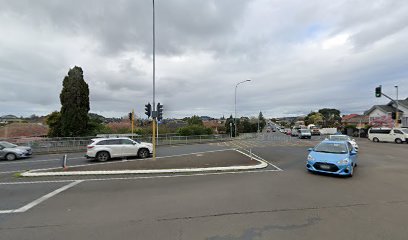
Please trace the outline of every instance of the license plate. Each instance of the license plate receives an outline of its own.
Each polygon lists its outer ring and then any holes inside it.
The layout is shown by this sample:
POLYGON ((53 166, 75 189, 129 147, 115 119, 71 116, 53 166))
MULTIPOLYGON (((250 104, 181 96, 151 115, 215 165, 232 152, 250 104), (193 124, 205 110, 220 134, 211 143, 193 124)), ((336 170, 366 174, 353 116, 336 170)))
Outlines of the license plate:
POLYGON ((330 169, 330 166, 326 165, 320 165, 321 169, 328 170, 330 169))

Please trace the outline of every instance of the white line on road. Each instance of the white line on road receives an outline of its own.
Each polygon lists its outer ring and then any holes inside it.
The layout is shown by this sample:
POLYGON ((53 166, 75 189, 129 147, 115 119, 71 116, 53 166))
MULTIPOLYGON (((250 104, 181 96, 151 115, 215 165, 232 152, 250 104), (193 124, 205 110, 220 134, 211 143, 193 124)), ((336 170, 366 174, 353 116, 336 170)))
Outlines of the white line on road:
POLYGON ((80 180, 77 180, 53 191, 29 203, 24 206, 14 210, 0 210, 0 213, 21 213, 25 212, 39 204, 64 191, 84 181, 80 180))
MULTIPOLYGON (((283 171, 282 169, 273 164, 261 157, 257 155, 252 152, 252 155, 259 160, 264 162, 272 166, 278 170, 276 171, 283 171)), ((248 156, 250 156, 249 153, 247 154, 243 152, 240 153, 247 155, 248 156)), ((238 149, 237 151, 239 151, 238 149)))
POLYGON ((51 183, 72 182, 77 181, 81 181, 85 182, 90 181, 102 181, 125 180, 141 180, 145 179, 168 178, 189 177, 202 176, 219 175, 242 174, 264 173, 265 172, 281 172, 281 170, 271 169, 267 170, 262 170, 240 171, 235 171, 217 172, 201 173, 185 174, 163 175, 149 176, 127 177, 119 177, 101 178, 97 178, 81 179, 77 180, 73 179, 61 180, 37 181, 23 182, 4 182, 0 183, 0 185, 4 185, 25 184, 32 184, 51 183))

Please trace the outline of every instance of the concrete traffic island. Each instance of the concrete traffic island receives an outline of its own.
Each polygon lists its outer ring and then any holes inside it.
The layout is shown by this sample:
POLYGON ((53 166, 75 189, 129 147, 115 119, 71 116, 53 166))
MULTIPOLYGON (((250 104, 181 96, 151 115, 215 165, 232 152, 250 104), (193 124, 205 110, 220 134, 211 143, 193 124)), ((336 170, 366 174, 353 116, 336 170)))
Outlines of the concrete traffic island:
POLYGON ((179 155, 175 156, 159 157, 155 160, 151 158, 145 159, 113 160, 102 163, 93 163, 84 165, 80 165, 64 168, 57 168, 37 170, 28 171, 21 174, 21 176, 28 177, 53 176, 65 176, 88 175, 104 175, 127 174, 152 174, 175 173, 205 172, 218 171, 234 171, 260 169, 269 166, 266 162, 254 156, 236 149, 179 155))

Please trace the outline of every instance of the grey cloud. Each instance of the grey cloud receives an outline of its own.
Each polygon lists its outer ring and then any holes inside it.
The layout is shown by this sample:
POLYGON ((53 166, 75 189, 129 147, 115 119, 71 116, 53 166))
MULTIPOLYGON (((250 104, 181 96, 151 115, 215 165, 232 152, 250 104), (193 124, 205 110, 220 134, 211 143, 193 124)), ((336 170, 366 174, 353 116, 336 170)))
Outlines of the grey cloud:
MULTIPOLYGON (((372 90, 377 84, 392 85, 399 84, 402 95, 408 91, 408 73, 406 69, 408 62, 408 50, 405 45, 408 34, 406 27, 408 4, 404 1, 339 1, 332 3, 323 0, 303 1, 272 1, 268 0, 210 1, 156 0, 157 28, 157 100, 164 104, 167 117, 197 114, 219 116, 234 113, 234 87, 237 82, 251 77, 252 83, 239 86, 238 114, 255 115, 260 109, 268 116, 300 114, 323 107, 336 107, 345 112, 362 112, 373 104, 385 100, 372 98, 372 90), (339 46, 332 49, 322 49, 321 45, 324 40, 344 33, 351 34, 345 46, 339 46)), ((143 115, 143 105, 152 99, 151 53, 152 49, 152 35, 151 1, 84 1, 29 1, 1 1, 0 26, 9 38, 0 38, 0 85, 8 88, 0 97, 0 114, 12 113, 28 115, 35 111, 42 115, 59 108, 59 94, 64 76, 75 64, 84 68, 85 80, 89 83, 92 111, 120 116, 132 108, 143 115)))

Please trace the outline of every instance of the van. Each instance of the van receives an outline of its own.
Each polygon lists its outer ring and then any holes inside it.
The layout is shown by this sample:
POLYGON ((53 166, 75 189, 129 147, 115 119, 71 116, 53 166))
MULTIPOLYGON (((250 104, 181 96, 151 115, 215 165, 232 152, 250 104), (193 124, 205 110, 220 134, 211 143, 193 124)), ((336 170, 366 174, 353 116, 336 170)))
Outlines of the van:
POLYGON ((404 128, 370 128, 368 132, 368 139, 374 142, 394 142, 399 144, 404 142, 408 142, 408 129, 404 128))

